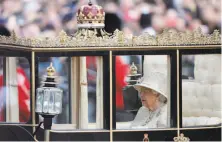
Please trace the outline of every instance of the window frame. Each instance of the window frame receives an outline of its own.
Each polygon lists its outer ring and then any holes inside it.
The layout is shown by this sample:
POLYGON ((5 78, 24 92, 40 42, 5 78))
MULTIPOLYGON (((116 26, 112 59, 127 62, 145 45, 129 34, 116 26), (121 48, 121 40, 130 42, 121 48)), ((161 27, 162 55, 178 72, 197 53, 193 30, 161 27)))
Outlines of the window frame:
POLYGON ((15 49, 11 50, 13 49, 0 49, 0 56, 3 57, 3 77, 4 75, 3 84, 5 85, 6 76, 5 74, 6 70, 6 66, 5 61, 6 63, 6 57, 21 57, 26 58, 29 64, 30 75, 29 79, 30 85, 30 114, 29 119, 28 121, 23 123, 24 122, 0 122, 0 126, 3 125, 7 124, 11 124, 24 125, 24 126, 28 125, 33 124, 33 119, 32 112, 33 114, 32 100, 33 102, 32 97, 32 86, 31 88, 32 82, 32 57, 31 52, 27 50, 20 49, 15 48, 15 49))
MULTIPOLYGON (((109 51, 63 51, 65 52, 55 51, 50 52, 42 51, 36 51, 35 54, 35 73, 36 71, 35 78, 35 88, 39 87, 38 86, 38 77, 39 79, 38 72, 38 58, 45 57, 67 57, 69 58, 68 60, 70 61, 70 56, 71 57, 90 56, 101 56, 103 60, 103 119, 103 128, 102 130, 109 130, 110 128, 110 116, 109 118, 110 112, 110 99, 109 94, 110 90, 109 85, 110 87, 110 81, 109 73, 110 75, 109 64, 109 51)), ((71 67, 71 62, 70 62, 69 63, 69 97, 71 97, 71 67)), ((83 130, 79 129, 73 129, 71 130, 90 131, 96 131, 94 132, 100 131, 100 129, 87 129, 83 130)), ((71 98, 69 102, 70 104, 69 109, 70 117, 71 117, 71 109, 72 105, 71 98)), ((37 112, 36 115, 36 122, 40 121, 39 120, 37 112)), ((58 125, 63 125, 61 124, 55 124, 58 125)), ((71 119, 71 118, 68 119, 72 120, 71 119)))
MULTIPOLYGON (((113 63, 112 67, 113 77, 113 99, 113 113, 113 129, 116 131, 121 131, 121 129, 116 129, 116 102, 115 104, 116 96, 115 98, 116 94, 115 84, 116 82, 115 77, 116 79, 115 72, 115 56, 119 56, 128 55, 128 56, 133 55, 166 55, 170 57, 170 127, 166 128, 161 128, 161 130, 165 130, 169 129, 176 128, 178 124, 177 112, 178 112, 176 108, 177 108, 177 87, 175 87, 177 83, 177 55, 176 50, 158 50, 150 49, 143 50, 135 49, 135 50, 113 51, 113 63)), ((127 130, 133 131, 137 131, 140 129, 136 130, 126 129, 127 130)), ((159 131, 159 128, 155 128, 155 130, 159 131)), ((141 129, 141 131, 144 131, 144 129, 141 129)), ((153 129, 149 129, 147 130, 151 130, 153 129)), ((143 58, 142 61, 143 63, 143 58)), ((143 75, 143 70, 142 73, 143 75)))
POLYGON ((182 105, 183 102, 182 101, 183 94, 182 93, 182 56, 185 55, 207 55, 212 54, 210 55, 215 54, 221 54, 221 48, 219 47, 214 47, 216 48, 199 49, 180 49, 179 52, 179 96, 180 94, 179 99, 179 111, 182 113, 179 113, 179 127, 182 128, 207 128, 221 126, 221 123, 217 125, 207 125, 191 126, 183 127, 182 121, 183 122, 182 105))

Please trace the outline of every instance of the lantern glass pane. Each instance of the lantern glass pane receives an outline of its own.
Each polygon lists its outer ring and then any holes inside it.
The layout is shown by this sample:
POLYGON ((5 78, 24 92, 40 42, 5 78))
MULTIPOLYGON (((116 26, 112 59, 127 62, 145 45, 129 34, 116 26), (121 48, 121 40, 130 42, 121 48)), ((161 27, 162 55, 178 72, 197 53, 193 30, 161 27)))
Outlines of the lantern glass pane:
POLYGON ((49 105, 50 94, 49 90, 44 90, 44 95, 43 108, 43 113, 48 113, 48 109, 49 105))
POLYGON ((54 114, 55 113, 54 106, 54 98, 55 90, 54 89, 50 89, 50 95, 48 107, 49 110, 48 111, 49 113, 54 114))
POLYGON ((59 90, 55 92, 55 111, 56 113, 60 113, 62 109, 62 91, 59 91, 59 90))
POLYGON ((36 103, 36 112, 40 112, 41 114, 42 111, 42 107, 43 99, 44 95, 43 97, 43 91, 42 93, 43 90, 39 88, 37 90, 37 96, 36 100, 37 98, 36 103))

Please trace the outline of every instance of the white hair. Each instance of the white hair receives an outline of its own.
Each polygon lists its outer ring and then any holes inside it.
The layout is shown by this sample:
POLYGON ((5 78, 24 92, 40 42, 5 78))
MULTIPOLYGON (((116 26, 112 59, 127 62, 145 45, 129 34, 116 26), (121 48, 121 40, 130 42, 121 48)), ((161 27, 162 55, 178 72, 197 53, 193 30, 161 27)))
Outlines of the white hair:
POLYGON ((159 93, 158 94, 158 98, 160 103, 166 104, 167 102, 167 98, 162 95, 159 93))

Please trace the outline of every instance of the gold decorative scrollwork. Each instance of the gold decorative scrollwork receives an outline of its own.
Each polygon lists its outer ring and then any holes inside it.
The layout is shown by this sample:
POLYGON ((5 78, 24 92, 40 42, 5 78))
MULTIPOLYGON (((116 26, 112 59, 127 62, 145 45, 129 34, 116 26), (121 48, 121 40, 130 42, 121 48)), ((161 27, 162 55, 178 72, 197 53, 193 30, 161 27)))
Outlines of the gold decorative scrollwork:
POLYGON ((116 30, 113 35, 107 33, 101 30, 102 37, 97 37, 97 31, 92 31, 85 29, 78 30, 78 32, 73 36, 69 36, 63 31, 61 31, 58 37, 52 38, 21 38, 16 36, 15 32, 12 32, 11 36, 9 37, 4 36, 0 36, 0 44, 13 44, 30 47, 40 47, 44 48, 51 47, 55 48, 58 47, 92 47, 94 46, 103 48, 107 47, 134 46, 156 46, 160 46, 185 45, 212 45, 221 44, 221 36, 218 30, 215 30, 212 35, 203 34, 200 28, 192 32, 191 31, 183 32, 178 32, 175 30, 169 29, 165 29, 162 33, 155 36, 152 36, 147 33, 137 36, 127 35, 121 31, 116 30))
POLYGON ((61 40, 59 40, 61 44, 63 44, 68 40, 66 39, 71 38, 67 36, 66 32, 62 30, 59 34, 59 39, 61 40))
POLYGON ((174 138, 174 142, 189 142, 190 140, 187 136, 186 138, 182 132, 180 135, 181 136, 175 137, 174 138))

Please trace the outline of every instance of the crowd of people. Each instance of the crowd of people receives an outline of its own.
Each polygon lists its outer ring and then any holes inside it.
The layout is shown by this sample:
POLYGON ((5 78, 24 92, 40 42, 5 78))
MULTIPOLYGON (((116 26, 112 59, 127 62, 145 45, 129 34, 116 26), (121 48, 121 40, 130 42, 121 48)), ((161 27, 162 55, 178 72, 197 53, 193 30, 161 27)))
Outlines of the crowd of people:
MULTIPOLYGON (((206 33, 212 33, 214 29, 221 29, 221 0, 92 0, 92 3, 97 4, 102 6, 107 14, 106 19, 106 28, 108 32, 112 32, 112 26, 116 26, 113 29, 117 28, 127 33, 139 34, 145 30, 151 34, 161 33, 164 28, 176 28, 178 31, 193 30, 199 27, 206 33)), ((63 29, 69 34, 73 34, 77 29, 76 12, 80 6, 88 3, 88 0, 55 0, 51 1, 45 0, 37 0, 39 1, 31 0, 4 0, 0 2, 0 21, 5 24, 10 31, 14 30, 17 35, 26 37, 47 36, 53 37, 58 35, 59 32, 63 29)))

